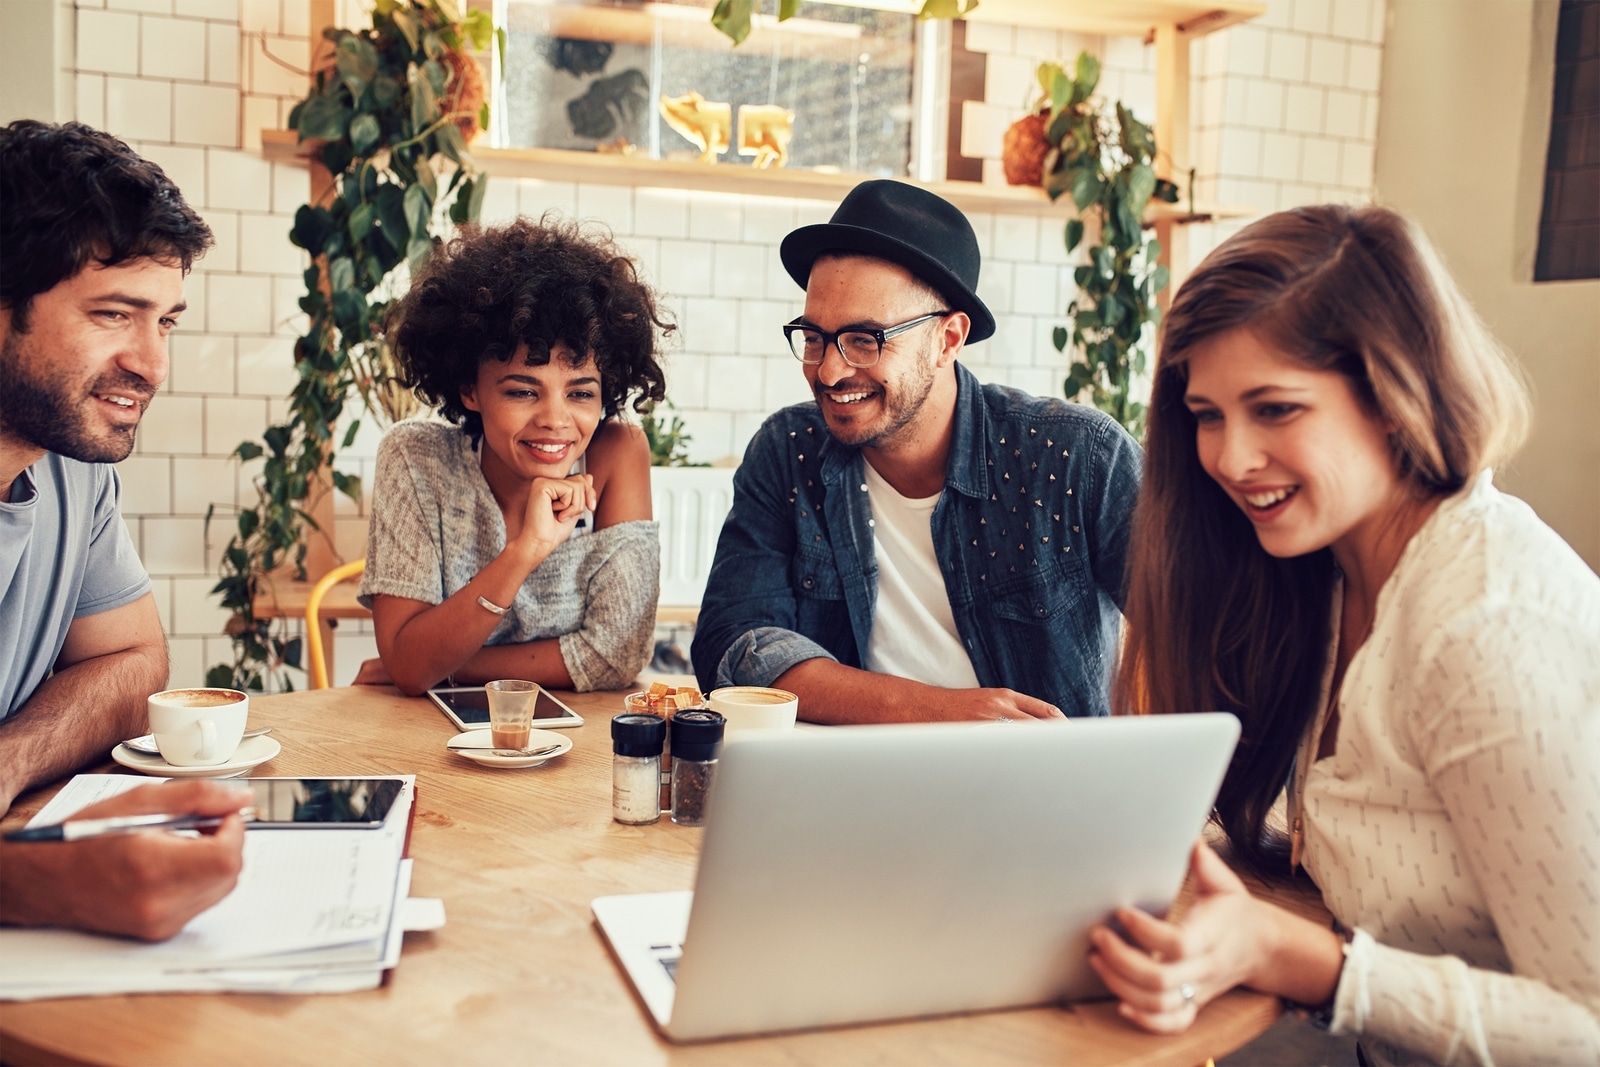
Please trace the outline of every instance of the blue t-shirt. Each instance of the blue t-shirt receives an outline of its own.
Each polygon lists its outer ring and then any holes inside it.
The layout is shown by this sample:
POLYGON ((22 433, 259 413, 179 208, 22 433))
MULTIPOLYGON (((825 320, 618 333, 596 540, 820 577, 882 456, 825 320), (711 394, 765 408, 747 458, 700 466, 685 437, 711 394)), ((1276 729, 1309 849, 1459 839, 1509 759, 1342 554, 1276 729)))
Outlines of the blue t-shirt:
POLYGON ((0 502, 0 720, 19 710, 51 672, 73 620, 121 607, 142 597, 152 587, 120 515, 120 481, 111 465, 82 463, 49 452, 15 480, 9 501, 0 502))

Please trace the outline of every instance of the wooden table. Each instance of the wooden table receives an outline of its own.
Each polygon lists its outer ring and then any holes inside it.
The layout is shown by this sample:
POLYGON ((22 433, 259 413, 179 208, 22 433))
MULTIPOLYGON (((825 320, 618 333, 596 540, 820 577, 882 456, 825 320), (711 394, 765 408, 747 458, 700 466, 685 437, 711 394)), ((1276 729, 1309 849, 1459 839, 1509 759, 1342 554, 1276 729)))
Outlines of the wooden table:
MULTIPOLYGON (((969 1015, 677 1047, 658 1037, 591 919, 589 901, 605 894, 692 888, 701 832, 663 821, 648 827, 624 827, 611 821, 609 717, 622 705, 619 693, 580 694, 566 698, 586 719, 569 754, 540 769, 488 770, 445 751, 454 727, 425 700, 401 698, 393 689, 364 686, 253 699, 252 721, 271 724, 284 750, 255 775, 416 773, 419 793, 410 853, 416 862, 412 894, 443 898, 449 923, 436 933, 407 934, 400 964, 380 990, 330 996, 174 995, 72 999, 0 1005, 0 1059, 7 1063, 511 1063, 669 1065, 890 1063, 929 1064, 1013 1063, 1195 1065, 1239 1047, 1266 1029, 1282 1011, 1278 999, 1238 989, 1207 1006, 1194 1027, 1179 1037, 1150 1036, 1120 1019, 1112 1002, 969 1015)), ((24 796, 5 821, 13 824, 39 810, 49 791, 24 796)))

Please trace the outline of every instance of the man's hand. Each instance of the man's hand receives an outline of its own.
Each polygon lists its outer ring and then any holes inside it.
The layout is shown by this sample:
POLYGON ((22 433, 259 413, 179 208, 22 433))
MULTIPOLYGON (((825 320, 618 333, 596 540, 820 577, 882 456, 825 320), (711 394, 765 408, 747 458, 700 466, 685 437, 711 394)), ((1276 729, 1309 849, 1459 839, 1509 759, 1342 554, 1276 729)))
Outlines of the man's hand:
POLYGON ((775 687, 793 692, 799 697, 799 717, 807 721, 838 724, 901 722, 1049 719, 1063 719, 1061 711, 1043 700, 1004 688, 947 689, 892 675, 874 673, 847 666, 821 656, 793 665, 772 683, 775 687))
POLYGON ((1063 719, 1063 713, 1053 705, 1022 693, 1002 688, 980 689, 935 689, 936 696, 927 718, 942 720, 980 720, 1013 721, 1031 718, 1040 719, 1063 719))
POLYGON ((174 936, 195 916, 223 899, 234 888, 242 865, 243 823, 234 813, 251 800, 249 790, 198 780, 143 786, 91 806, 72 816, 76 819, 149 813, 227 816, 215 832, 198 838, 160 830, 115 834, 68 843, 5 843, 0 848, 0 920, 9 925, 68 927, 158 942, 174 936))

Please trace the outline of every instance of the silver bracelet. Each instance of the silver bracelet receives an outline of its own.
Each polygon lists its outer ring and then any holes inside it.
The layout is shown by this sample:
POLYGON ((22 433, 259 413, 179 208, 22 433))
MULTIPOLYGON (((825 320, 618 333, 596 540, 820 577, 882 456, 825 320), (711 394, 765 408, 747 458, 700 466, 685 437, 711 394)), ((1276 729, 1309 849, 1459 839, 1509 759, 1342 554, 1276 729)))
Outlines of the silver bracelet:
POLYGON ((483 596, 477 596, 477 604, 496 616, 502 616, 508 611, 508 607, 499 606, 491 602, 483 596))

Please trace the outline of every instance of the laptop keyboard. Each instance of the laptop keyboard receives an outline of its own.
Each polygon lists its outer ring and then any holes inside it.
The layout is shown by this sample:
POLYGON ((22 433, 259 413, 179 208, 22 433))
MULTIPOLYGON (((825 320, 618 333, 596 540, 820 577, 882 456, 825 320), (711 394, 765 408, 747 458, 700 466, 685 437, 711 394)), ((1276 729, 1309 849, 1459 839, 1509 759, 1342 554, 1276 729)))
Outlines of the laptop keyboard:
POLYGON ((668 976, 675 984, 677 967, 682 951, 681 944, 655 944, 650 946, 650 951, 654 954, 668 976))

